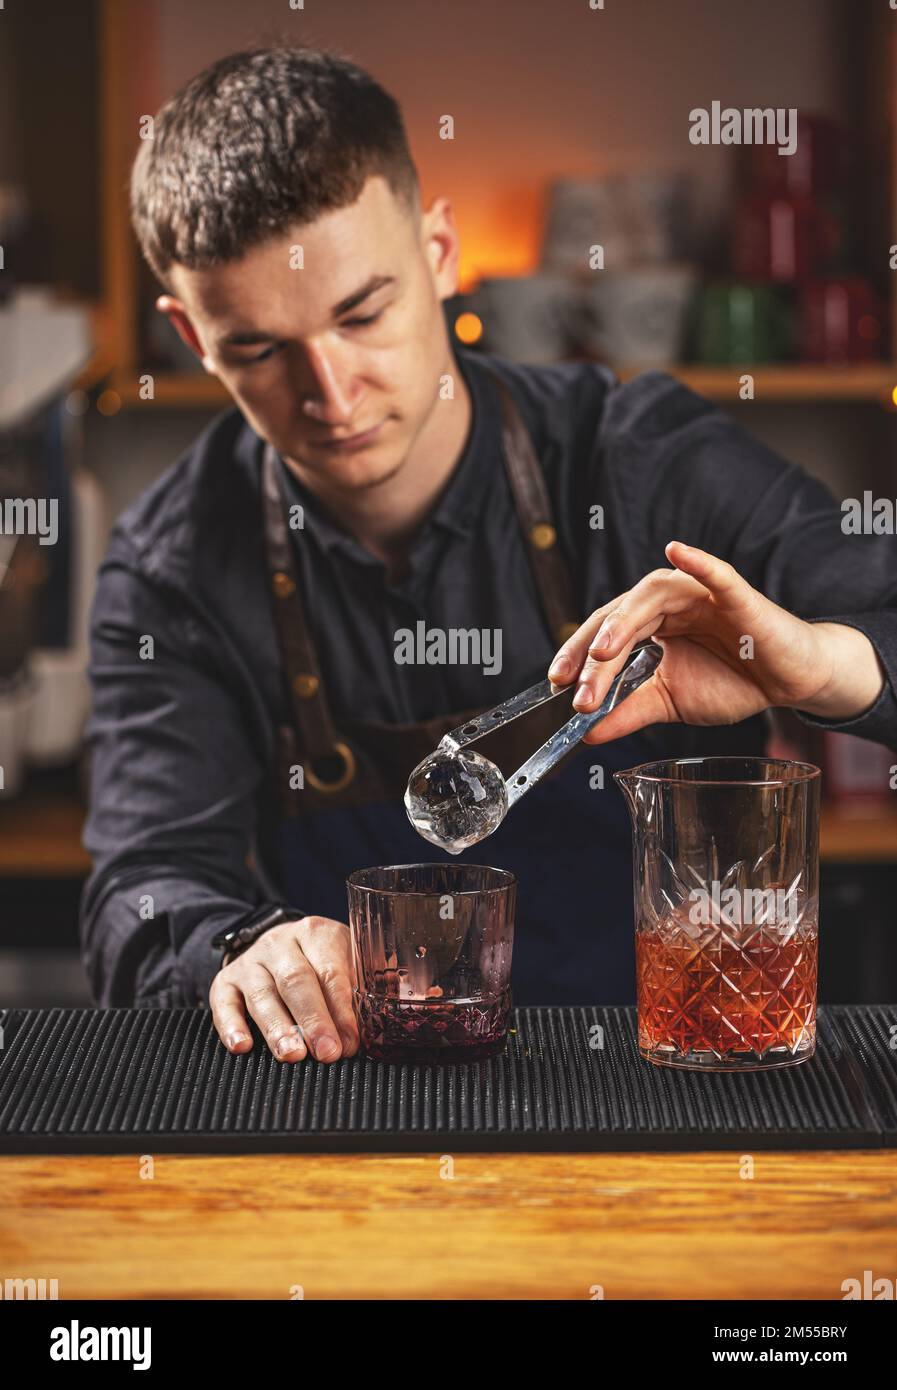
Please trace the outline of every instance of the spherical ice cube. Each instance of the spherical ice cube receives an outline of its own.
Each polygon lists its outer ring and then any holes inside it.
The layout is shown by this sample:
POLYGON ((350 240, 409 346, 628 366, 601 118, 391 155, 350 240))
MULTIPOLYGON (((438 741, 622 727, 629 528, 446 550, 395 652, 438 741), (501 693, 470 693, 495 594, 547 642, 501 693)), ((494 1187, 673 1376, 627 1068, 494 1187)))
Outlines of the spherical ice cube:
POLYGON ((508 810, 508 799, 505 779, 496 765, 478 753, 440 747, 417 766, 410 776, 404 799, 409 820, 422 837, 450 853, 456 854, 486 838, 498 827, 508 810))

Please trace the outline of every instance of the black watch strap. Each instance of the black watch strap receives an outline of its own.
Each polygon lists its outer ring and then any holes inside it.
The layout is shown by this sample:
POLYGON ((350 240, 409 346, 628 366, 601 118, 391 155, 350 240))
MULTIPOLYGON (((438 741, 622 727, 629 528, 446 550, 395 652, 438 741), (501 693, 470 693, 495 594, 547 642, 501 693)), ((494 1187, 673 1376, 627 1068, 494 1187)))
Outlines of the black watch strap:
POLYGON ((225 930, 216 934, 211 941, 211 949, 222 951, 222 966, 251 946, 267 930, 283 922, 298 920, 308 915, 305 911, 283 903, 263 905, 250 911, 225 930))

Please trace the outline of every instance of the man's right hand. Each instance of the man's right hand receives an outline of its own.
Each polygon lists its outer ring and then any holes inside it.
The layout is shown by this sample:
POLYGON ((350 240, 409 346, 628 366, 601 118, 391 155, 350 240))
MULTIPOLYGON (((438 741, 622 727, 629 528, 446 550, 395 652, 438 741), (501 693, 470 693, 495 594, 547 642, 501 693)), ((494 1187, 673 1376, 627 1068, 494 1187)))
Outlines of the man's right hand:
POLYGON ((234 1054, 251 1050, 252 1040, 247 1021, 247 1012, 255 1020, 275 1058, 284 1061, 301 1061, 310 1053, 319 1061, 330 1062, 357 1052, 360 1041, 353 1008, 354 974, 348 926, 331 918, 311 916, 271 928, 219 972, 212 982, 209 997, 215 1027, 223 1043, 234 1054))

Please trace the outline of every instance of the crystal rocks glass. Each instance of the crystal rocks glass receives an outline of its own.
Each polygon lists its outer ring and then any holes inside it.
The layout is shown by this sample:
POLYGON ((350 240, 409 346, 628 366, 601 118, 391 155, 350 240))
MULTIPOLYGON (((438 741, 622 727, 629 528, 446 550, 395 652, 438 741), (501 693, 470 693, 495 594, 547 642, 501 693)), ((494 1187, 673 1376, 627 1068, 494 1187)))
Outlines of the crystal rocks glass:
POLYGON ((650 763, 614 775, 626 796, 632 817, 637 969, 638 1045, 642 1056, 655 1063, 702 1070, 744 1070, 789 1065, 808 1060, 815 1050, 818 940, 818 860, 820 771, 810 764, 763 758, 709 757, 650 763))
POLYGON ((377 1061, 470 1061, 498 1051, 505 1041, 510 1007, 510 981, 517 880, 512 872, 480 865, 436 862, 363 869, 352 873, 347 881, 350 929, 356 980, 355 1002, 363 1050, 377 1061))

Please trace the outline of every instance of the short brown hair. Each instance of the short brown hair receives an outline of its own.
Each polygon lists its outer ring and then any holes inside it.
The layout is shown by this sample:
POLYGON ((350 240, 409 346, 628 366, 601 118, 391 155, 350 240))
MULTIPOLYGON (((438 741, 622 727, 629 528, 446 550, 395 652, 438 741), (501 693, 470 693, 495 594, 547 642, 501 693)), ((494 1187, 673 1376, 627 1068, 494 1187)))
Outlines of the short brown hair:
POLYGON ((416 203, 418 183, 398 103, 369 74, 338 55, 283 44, 227 55, 196 76, 154 117, 154 138, 142 142, 131 172, 131 218, 146 261, 163 284, 172 262, 197 270, 241 257, 249 248, 297 223, 309 223, 325 212, 350 205, 360 196, 367 177, 379 173, 410 208, 416 203))

